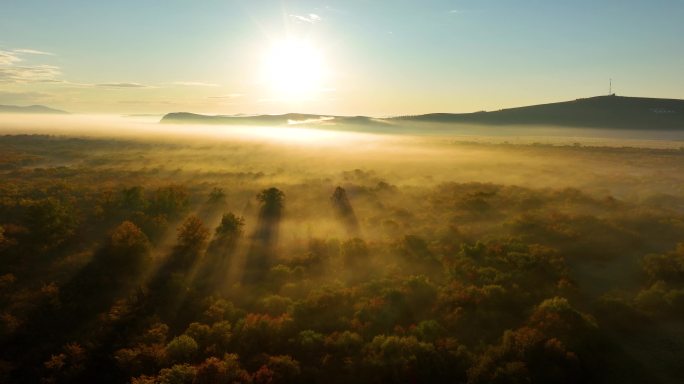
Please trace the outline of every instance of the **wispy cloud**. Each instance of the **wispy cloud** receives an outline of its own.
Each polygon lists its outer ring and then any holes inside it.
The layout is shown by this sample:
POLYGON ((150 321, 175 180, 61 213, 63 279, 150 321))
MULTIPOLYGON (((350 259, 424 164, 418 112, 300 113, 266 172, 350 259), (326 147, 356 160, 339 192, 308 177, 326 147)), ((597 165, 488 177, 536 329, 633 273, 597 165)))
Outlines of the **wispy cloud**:
POLYGON ((59 67, 48 65, 25 66, 9 65, 0 65, 0 83, 17 83, 40 82, 50 82, 55 80, 55 78, 61 74, 59 67))
POLYGON ((95 86, 99 87, 116 88, 148 88, 148 86, 143 84, 135 83, 122 82, 120 83, 108 83, 96 84, 95 86))
POLYGON ((54 54, 52 53, 38 50, 30 49, 16 49, 12 51, 20 54, 26 54, 41 55, 54 56, 54 54))
POLYGON ((220 85, 218 84, 201 82, 191 81, 179 81, 175 82, 172 82, 171 85, 181 86, 196 87, 217 87, 220 85))
POLYGON ((288 15, 294 20, 307 23, 312 24, 320 22, 323 20, 320 16, 316 14, 311 13, 306 15, 300 15, 292 14, 288 15))
POLYGON ((0 50, 0 65, 11 65, 16 62, 20 62, 22 60, 21 59, 16 53, 9 51, 0 50))
MULTIPOLYGON (((22 54, 29 54, 40 51, 25 49, 20 49, 11 51, 5 50, 0 50, 0 83, 17 83, 40 82, 46 82, 59 81, 55 78, 61 74, 59 67, 52 65, 29 65, 23 64, 22 54)), ((47 54, 42 52, 39 54, 47 54)))
POLYGON ((457 9, 453 9, 447 12, 450 14, 460 14, 461 12, 461 11, 457 9))

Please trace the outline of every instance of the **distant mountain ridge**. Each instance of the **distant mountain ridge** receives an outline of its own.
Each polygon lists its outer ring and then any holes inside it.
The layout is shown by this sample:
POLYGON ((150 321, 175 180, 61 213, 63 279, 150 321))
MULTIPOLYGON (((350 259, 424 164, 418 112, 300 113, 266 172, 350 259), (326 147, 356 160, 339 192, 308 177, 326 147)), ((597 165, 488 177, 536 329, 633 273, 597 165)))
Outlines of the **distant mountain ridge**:
POLYGON ((466 123, 496 125, 553 125, 573 127, 635 129, 661 129, 665 130, 684 129, 684 100, 669 99, 627 97, 610 95, 579 99, 571 101, 505 109, 489 112, 481 112, 460 114, 438 113, 413 116, 396 117, 391 120, 441 123, 466 123))
POLYGON ((684 130, 684 100, 629 97, 610 95, 580 99, 569 101, 505 109, 488 112, 462 113, 435 113, 412 116, 403 116, 387 118, 374 118, 362 116, 331 116, 293 113, 280 115, 230 116, 221 115, 211 116, 183 112, 166 114, 162 119, 161 123, 217 124, 258 125, 262 124, 277 125, 297 124, 302 123, 315 125, 337 123, 343 123, 360 125, 399 124, 406 122, 443 124, 521 125, 544 125, 569 127, 654 130, 684 130))
POLYGON ((41 105, 22 106, 4 105, 0 105, 0 113, 13 113, 36 114, 68 114, 68 112, 60 110, 55 109, 41 105))
POLYGON ((193 124, 197 123, 206 124, 231 125, 261 125, 265 124, 274 125, 291 125, 308 123, 311 124, 323 124, 330 121, 350 123, 365 124, 371 123, 376 120, 380 121, 383 119, 376 119, 364 116, 341 116, 323 115, 292 113, 276 115, 206 115, 183 112, 167 113, 161 120, 162 123, 184 123, 193 124))

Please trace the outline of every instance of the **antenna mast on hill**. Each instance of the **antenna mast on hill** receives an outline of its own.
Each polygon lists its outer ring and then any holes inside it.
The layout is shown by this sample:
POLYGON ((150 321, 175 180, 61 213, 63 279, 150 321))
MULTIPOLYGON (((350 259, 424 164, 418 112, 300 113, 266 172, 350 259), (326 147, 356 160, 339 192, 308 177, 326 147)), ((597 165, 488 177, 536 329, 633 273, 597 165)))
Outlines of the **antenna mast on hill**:
POLYGON ((612 94, 612 78, 610 78, 609 81, 609 94, 607 95, 612 96, 613 92, 612 94))

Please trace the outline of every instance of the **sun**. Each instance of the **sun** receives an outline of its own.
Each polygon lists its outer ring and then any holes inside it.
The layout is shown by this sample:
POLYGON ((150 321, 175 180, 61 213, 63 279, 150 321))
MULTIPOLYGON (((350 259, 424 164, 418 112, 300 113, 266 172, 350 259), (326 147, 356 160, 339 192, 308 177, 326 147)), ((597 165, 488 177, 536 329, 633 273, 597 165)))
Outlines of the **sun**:
POLYGON ((326 71, 322 50, 314 45, 310 40, 293 38, 289 38, 274 42, 265 51, 262 58, 262 77, 269 90, 279 98, 293 100, 298 100, 314 98, 316 94, 321 89, 326 71))

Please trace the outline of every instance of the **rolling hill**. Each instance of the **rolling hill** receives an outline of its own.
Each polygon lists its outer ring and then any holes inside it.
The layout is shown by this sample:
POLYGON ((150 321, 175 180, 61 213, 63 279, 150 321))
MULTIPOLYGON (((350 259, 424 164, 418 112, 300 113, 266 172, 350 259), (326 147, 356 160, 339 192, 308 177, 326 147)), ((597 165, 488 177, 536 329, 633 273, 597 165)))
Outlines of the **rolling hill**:
POLYGON ((29 114, 68 114, 68 112, 51 108, 44 106, 40 105, 22 106, 4 105, 0 105, 0 113, 6 113, 29 114))
POLYGON ((323 124, 332 122, 339 123, 346 123, 367 124, 372 123, 375 121, 380 122, 383 120, 364 116, 336 116, 292 113, 277 115, 205 115, 181 112, 166 114, 161 120, 162 123, 212 124, 227 125, 284 125, 307 124, 323 124))
POLYGON ((672 99, 625 97, 610 95, 579 99, 571 101, 529 106, 487 112, 463 113, 434 113, 421 115, 384 118, 374 118, 362 116, 328 116, 308 114, 258 115, 245 116, 241 115, 228 116, 224 115, 212 116, 181 112, 167 114, 162 118, 161 123, 190 124, 280 125, 297 124, 320 125, 324 124, 385 125, 392 123, 399 125, 403 123, 431 123, 443 125, 456 124, 507 125, 538 125, 572 127, 649 130, 684 130, 684 100, 672 99))
POLYGON ((429 122, 436 123, 468 123, 494 125, 552 125, 572 127, 662 130, 684 129, 684 100, 611 96, 600 96, 571 101, 505 109, 497 111, 460 114, 439 113, 414 116, 399 117, 391 119, 397 121, 429 122))

